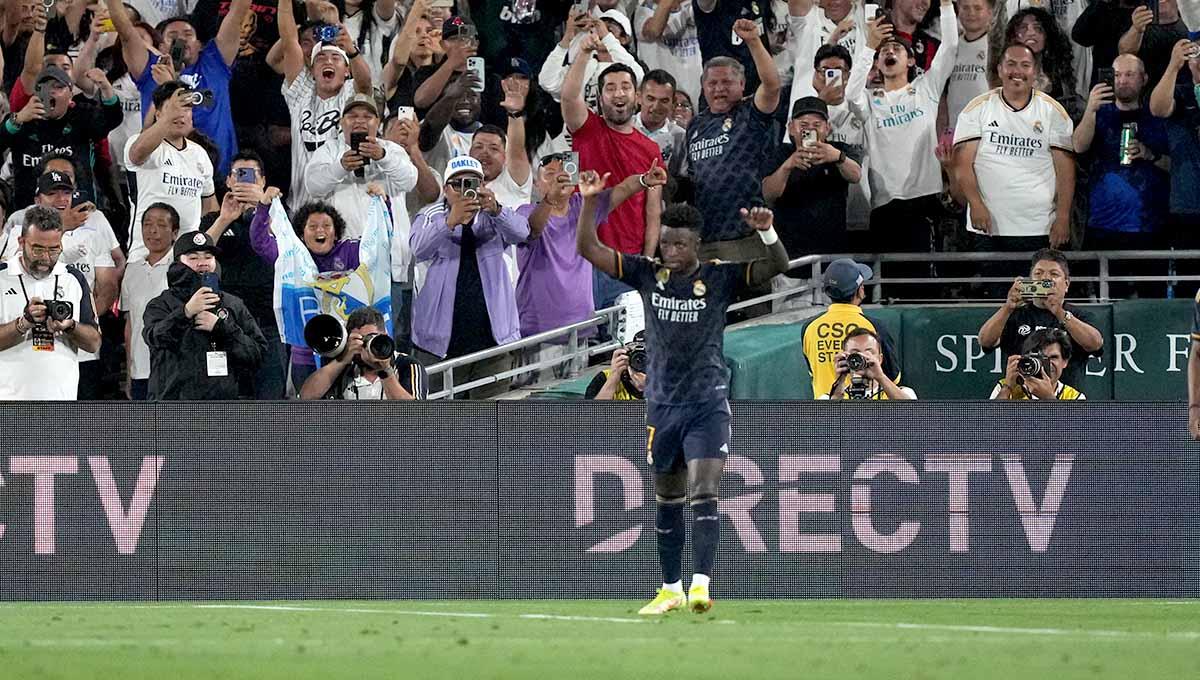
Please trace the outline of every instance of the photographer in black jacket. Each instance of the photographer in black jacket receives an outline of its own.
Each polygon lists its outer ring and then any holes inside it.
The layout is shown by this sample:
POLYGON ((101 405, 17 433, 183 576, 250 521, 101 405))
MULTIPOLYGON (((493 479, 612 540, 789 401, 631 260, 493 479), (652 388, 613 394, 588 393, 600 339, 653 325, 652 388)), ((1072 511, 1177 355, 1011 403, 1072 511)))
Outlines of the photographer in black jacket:
POLYGON ((151 364, 149 395, 150 400, 204 400, 237 399, 239 379, 243 374, 254 375, 267 349, 264 336, 242 301, 232 294, 219 292, 216 257, 218 249, 204 231, 180 236, 174 246, 175 263, 167 270, 168 289, 150 302, 145 310, 143 336, 150 350, 151 364))

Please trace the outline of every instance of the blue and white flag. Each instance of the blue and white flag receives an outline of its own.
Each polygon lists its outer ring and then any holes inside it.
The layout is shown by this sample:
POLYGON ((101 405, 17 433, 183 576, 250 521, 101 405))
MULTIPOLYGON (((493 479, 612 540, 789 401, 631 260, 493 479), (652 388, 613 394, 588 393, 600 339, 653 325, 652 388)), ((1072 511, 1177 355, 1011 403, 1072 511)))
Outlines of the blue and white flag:
POLYGON ((293 346, 306 346, 303 334, 305 324, 316 315, 324 313, 335 315, 344 322, 351 312, 363 306, 373 306, 383 314, 387 333, 392 333, 390 247, 392 223, 390 210, 382 197, 373 197, 369 208, 367 222, 359 246, 359 266, 353 271, 318 272, 311 254, 303 242, 295 233, 285 210, 278 199, 273 200, 270 212, 272 233, 275 237, 279 254, 275 264, 273 301, 277 322, 286 343, 293 346))

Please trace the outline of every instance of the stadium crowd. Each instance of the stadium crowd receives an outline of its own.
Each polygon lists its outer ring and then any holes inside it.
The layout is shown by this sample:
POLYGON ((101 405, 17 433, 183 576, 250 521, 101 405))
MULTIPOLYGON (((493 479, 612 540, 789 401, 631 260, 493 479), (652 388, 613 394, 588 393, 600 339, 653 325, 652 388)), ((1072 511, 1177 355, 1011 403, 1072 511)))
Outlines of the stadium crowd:
MULTIPOLYGON (((580 321, 614 302, 637 305, 632 288, 588 264, 575 247, 584 201, 576 189, 581 171, 598 171, 608 189, 586 202, 602 243, 620 253, 655 257, 668 205, 685 202, 700 210, 701 259, 748 260, 768 257, 767 247, 739 211, 767 204, 790 258, 816 253, 1195 248, 1200 241, 1200 45, 1190 41, 1189 25, 1200 29, 1200 0, 1037 0, 891 0, 878 5, 849 0, 318 0, 296 3, 259 0, 3 0, 3 183, 0 192, 0 399, 422 398, 427 390, 422 367, 580 321), (320 367, 285 299, 300 281, 349 329, 346 347, 320 367), (390 319, 396 346, 381 355, 367 351, 390 319), (386 277, 391 287, 363 285, 374 273, 386 277)), ((1080 315, 1062 304, 1070 274, 1060 252, 1042 251, 1029 276, 1056 282, 1047 302, 1026 306, 1016 286, 980 338, 1010 355, 1042 350, 1060 373, 1100 347, 1080 315), (1024 314, 1055 333, 1010 338, 1010 317, 1024 314)), ((814 394, 842 398, 850 374, 870 375, 875 394, 911 399, 916 393, 897 384, 887 332, 870 327, 847 339, 869 362, 852 371, 842 351, 814 370, 814 394)), ((501 354, 456 376, 458 382, 563 353, 550 342, 520 356, 501 354)), ((862 285, 826 279, 836 313, 857 314, 862 285)), ((755 294, 798 286, 805 273, 794 270, 754 289, 755 294)), ((1015 357, 995 397, 1014 398, 1015 357)), ((625 392, 610 371, 592 392, 625 392)), ((470 396, 489 396, 510 387, 502 381, 470 396)), ((924 263, 908 265, 913 275, 937 274, 924 263)), ((630 362, 623 351, 613 366, 618 377, 630 362)), ((991 263, 984 274, 1021 274, 991 263)))

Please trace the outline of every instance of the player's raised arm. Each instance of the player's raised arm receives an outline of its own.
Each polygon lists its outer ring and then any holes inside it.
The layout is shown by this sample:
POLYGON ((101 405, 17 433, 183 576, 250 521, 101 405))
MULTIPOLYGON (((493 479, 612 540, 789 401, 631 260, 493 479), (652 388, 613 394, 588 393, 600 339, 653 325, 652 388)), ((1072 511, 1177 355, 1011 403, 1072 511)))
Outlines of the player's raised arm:
POLYGON ((618 252, 600 242, 597 235, 597 227, 595 218, 597 197, 604 191, 609 174, 602 176, 591 169, 580 174, 579 191, 584 200, 578 223, 576 240, 579 254, 599 270, 615 278, 619 274, 618 252))
POLYGON ((760 259, 747 264, 749 270, 747 276, 748 283, 754 286, 767 282, 777 274, 787 271, 789 262, 788 255, 783 245, 773 227, 773 212, 767 207, 755 207, 750 209, 742 208, 740 214, 747 225, 758 231, 759 236, 768 248, 768 258, 760 259))

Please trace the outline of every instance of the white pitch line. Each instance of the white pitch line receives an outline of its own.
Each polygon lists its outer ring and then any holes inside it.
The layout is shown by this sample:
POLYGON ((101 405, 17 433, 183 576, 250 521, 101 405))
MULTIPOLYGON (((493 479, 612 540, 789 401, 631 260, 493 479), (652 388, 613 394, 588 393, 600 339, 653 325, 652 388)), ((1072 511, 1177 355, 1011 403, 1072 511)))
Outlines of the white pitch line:
POLYGON ((222 604, 194 605, 197 609, 226 609, 310 612, 332 612, 365 613, 423 616, 457 617, 474 618, 494 618, 498 615, 487 613, 398 610, 350 608, 329 608, 271 605, 244 605, 222 604))
POLYGON ((859 622, 836 622, 832 625, 856 627, 885 628, 917 630, 929 630, 1020 635, 1042 635, 1079 636, 1113 638, 1160 638, 1194 640, 1200 639, 1200 632, 1190 631, 1169 632, 1161 633, 1084 629, 1032 628, 938 624, 859 622))
POLYGON ((640 619, 609 617, 596 617, 565 615, 535 614, 520 614, 516 618, 543 620, 568 621, 603 622, 628 623, 643 623, 646 619, 640 619))

